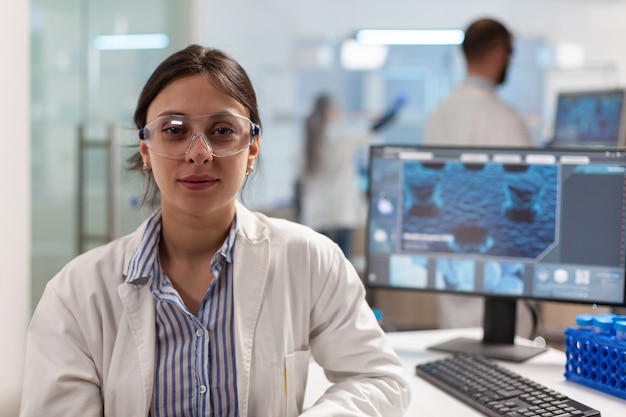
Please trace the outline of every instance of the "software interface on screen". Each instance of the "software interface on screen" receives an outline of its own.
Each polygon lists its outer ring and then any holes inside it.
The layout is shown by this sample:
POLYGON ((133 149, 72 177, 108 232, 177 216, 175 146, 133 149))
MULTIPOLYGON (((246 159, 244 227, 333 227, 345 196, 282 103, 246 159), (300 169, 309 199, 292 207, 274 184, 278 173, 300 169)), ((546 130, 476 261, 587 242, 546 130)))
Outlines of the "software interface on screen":
POLYGON ((368 224, 367 283, 372 288, 396 288, 613 305, 625 303, 625 276, 626 153, 622 150, 576 149, 569 150, 543 149, 531 150, 373 146, 370 152, 370 203, 368 224))
POLYGON ((554 131, 553 146, 624 146, 626 139, 626 107, 624 102, 626 89, 615 89, 613 90, 570 92, 563 92, 558 95, 554 131))

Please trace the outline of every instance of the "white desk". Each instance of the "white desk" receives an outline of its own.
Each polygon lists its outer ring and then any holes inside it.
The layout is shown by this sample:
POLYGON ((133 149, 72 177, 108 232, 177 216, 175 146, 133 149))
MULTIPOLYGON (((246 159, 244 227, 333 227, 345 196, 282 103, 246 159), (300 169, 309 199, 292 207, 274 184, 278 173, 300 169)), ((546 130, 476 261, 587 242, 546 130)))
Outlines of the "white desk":
MULTIPOLYGON (((398 332, 388 333, 389 339, 403 363, 405 375, 410 385, 412 398, 406 416, 483 416, 483 415, 415 375, 416 364, 448 356, 449 354, 427 350, 428 346, 461 336, 480 338, 482 334, 480 329, 454 329, 445 330, 398 332)), ((526 377, 569 396, 573 399, 601 411, 602 417, 626 417, 626 400, 622 399, 565 379, 564 374, 566 358, 563 352, 554 349, 550 349, 522 363, 517 363, 498 361, 502 365, 526 377)), ((305 409, 313 404, 329 385, 320 367, 312 362, 304 405, 305 409)))

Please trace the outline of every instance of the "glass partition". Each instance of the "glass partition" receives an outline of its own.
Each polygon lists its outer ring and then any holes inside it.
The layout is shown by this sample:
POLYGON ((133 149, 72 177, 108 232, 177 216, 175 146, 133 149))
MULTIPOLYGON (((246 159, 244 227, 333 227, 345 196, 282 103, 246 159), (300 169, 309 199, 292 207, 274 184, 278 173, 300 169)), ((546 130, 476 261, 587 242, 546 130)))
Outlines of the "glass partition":
POLYGON ((126 158, 137 149, 126 146, 137 142, 131 120, 137 97, 143 84, 156 65, 169 54, 189 43, 189 0, 138 0, 133 2, 117 0, 31 0, 31 68, 32 191, 32 306, 36 305, 46 283, 66 263, 82 251, 133 230, 145 215, 138 204, 143 194, 143 183, 125 169, 126 158), (155 34, 167 40, 158 47, 146 44, 129 47, 127 42, 110 47, 96 41, 101 36, 155 34), (111 148, 112 137, 116 141, 111 148))

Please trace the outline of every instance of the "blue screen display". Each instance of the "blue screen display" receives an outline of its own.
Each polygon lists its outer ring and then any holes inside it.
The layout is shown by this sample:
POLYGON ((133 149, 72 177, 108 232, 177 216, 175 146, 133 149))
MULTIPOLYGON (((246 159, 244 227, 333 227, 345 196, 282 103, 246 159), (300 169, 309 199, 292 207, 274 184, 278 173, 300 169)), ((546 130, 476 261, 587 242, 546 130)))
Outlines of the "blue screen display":
POLYGON ((614 305, 626 304, 626 149, 580 148, 556 149, 464 148, 378 145, 370 149, 369 212, 367 228, 367 284, 374 288, 400 288, 417 290, 614 305))
POLYGON ((621 127, 623 122, 624 90, 611 90, 607 91, 568 93, 561 93, 558 98, 555 123, 554 146, 618 146, 620 142, 621 127))

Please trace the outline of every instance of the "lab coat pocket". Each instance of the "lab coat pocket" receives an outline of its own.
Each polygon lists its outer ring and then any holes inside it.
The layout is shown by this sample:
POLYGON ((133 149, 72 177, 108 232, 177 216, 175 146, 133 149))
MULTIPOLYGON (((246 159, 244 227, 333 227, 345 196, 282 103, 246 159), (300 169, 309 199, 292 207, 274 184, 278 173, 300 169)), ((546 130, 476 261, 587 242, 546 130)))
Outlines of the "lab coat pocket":
POLYGON ((310 350, 301 350, 290 353, 285 356, 283 381, 284 403, 284 417, 294 417, 300 415, 304 399, 304 395, 308 373, 308 369, 310 354, 310 350))

